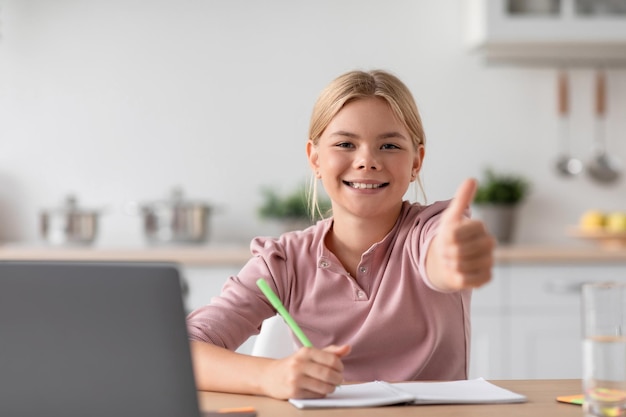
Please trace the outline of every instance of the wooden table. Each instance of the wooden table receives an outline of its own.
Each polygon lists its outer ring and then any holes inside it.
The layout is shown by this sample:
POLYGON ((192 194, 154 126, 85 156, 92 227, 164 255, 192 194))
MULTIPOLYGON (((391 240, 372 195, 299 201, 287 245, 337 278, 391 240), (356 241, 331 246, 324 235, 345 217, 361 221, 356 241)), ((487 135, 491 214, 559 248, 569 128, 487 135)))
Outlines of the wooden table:
POLYGON ((536 417, 582 417, 582 406, 558 403, 555 398, 560 395, 572 395, 581 393, 581 380, 495 380, 490 382, 502 387, 527 396, 529 400, 525 403, 512 404, 450 405, 423 405, 344 409, 299 410, 289 403, 264 397, 206 392, 199 392, 199 398, 201 409, 205 411, 226 407, 234 407, 253 406, 257 411, 258 417, 300 417, 339 416, 343 417, 386 416, 400 417, 405 416, 436 417, 486 417, 490 416, 505 417, 531 416, 536 417))

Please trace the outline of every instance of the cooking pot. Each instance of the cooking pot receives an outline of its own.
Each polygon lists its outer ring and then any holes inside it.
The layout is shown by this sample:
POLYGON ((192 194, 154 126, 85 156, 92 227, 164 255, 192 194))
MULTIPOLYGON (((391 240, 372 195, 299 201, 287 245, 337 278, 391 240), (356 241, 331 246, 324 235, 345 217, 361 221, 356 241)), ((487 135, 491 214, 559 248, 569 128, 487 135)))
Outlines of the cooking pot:
POLYGON ((99 212, 95 210, 91 210, 80 208, 76 197, 72 195, 68 195, 65 199, 64 204, 60 207, 48 210, 42 210, 40 214, 40 230, 42 238, 53 244, 72 244, 87 245, 93 243, 96 237, 98 229, 98 222, 99 212))
POLYGON ((143 219, 144 233, 148 242, 157 244, 166 243, 201 243, 207 241, 209 234, 208 220, 213 208, 206 203, 190 201, 183 198, 183 192, 181 188, 176 188, 172 191, 169 199, 142 205, 141 212, 143 219))

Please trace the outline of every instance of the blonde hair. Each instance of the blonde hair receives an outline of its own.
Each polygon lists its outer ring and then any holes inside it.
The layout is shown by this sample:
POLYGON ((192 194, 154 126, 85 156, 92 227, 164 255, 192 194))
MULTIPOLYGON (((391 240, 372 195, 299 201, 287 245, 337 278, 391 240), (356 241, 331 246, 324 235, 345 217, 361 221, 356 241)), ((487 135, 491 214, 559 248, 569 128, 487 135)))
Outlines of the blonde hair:
MULTIPOLYGON (((350 102, 359 99, 375 97, 382 98, 387 102, 394 114, 406 129, 416 150, 421 146, 425 146, 425 135, 420 115, 413 97, 409 89, 401 80, 391 73, 381 70, 374 70, 370 71, 351 71, 336 78, 321 92, 313 108, 309 129, 309 140, 317 147, 321 136, 331 121, 344 106, 350 102)), ((323 216, 317 203, 318 192, 316 178, 312 176, 309 188, 309 209, 313 218, 317 215, 323 216)), ((418 172, 417 182, 423 194, 423 187, 418 172)))

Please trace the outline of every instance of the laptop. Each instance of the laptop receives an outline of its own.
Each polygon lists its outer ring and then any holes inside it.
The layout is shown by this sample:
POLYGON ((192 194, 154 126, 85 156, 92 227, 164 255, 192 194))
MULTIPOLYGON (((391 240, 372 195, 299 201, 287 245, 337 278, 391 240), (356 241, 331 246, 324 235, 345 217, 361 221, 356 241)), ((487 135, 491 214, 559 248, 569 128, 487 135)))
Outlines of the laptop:
POLYGON ((178 269, 174 264, 62 262, 0 262, 0 415, 15 417, 25 416, 68 417, 196 417, 200 415, 193 373, 178 269))

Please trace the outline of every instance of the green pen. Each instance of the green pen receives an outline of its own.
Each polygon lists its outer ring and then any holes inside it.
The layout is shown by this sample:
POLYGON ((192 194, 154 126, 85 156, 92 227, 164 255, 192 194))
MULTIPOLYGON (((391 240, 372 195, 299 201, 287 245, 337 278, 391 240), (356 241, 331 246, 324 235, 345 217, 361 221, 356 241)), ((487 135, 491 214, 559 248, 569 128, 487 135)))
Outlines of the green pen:
POLYGON ((310 341, 299 326, 291 316, 286 309, 278 297, 263 278, 259 278, 256 283, 263 293, 278 312, 293 332, 298 338, 304 347, 314 347, 310 341))

